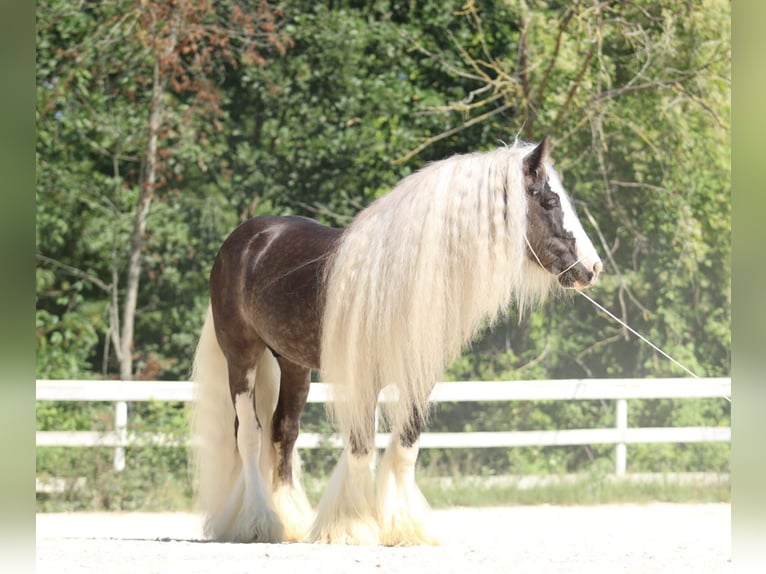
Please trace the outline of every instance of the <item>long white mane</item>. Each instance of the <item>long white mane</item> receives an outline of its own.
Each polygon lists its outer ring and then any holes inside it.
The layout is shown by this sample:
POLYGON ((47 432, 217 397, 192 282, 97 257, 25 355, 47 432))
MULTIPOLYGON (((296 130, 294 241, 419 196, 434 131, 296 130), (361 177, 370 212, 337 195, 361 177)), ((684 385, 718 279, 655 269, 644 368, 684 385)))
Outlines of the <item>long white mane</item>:
POLYGON ((522 168, 523 157, 534 147, 519 143, 489 152, 454 156, 431 164, 402 180, 397 187, 358 214, 344 233, 327 267, 321 353, 323 379, 334 383, 335 399, 329 411, 343 434, 368 430, 372 413, 364 410, 360 405, 375 405, 377 394, 383 386, 394 383, 399 389, 398 406, 387 411, 393 429, 401 430, 414 410, 425 417, 431 385, 442 377, 447 363, 458 355, 486 318, 491 321, 512 302, 522 308, 543 298, 555 283, 555 279, 526 256, 526 197, 522 168))

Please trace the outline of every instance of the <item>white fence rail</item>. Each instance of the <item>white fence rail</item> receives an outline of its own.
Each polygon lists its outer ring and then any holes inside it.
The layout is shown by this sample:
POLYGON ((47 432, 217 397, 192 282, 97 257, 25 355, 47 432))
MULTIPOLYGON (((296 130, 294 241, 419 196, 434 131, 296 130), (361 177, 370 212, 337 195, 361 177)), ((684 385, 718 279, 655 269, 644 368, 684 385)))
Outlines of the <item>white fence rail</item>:
MULTIPOLYGON (((616 423, 614 428, 498 432, 424 433, 421 437, 421 448, 470 448, 604 444, 615 444, 615 473, 622 476, 627 468, 626 445, 636 443, 729 442, 732 430, 728 427, 694 427, 628 428, 628 399, 687 398, 722 398, 731 394, 731 379, 725 378, 689 379, 666 378, 661 379, 578 379, 539 381, 464 382, 438 383, 430 398, 436 402, 567 400, 614 400, 616 404, 616 423)), ((128 431, 127 402, 168 401, 189 402, 194 400, 193 384, 185 381, 96 381, 38 380, 36 384, 37 401, 106 401, 115 403, 115 430, 106 432, 36 431, 37 447, 110 447, 115 449, 115 470, 122 470, 125 465, 125 447, 146 444, 181 446, 187 443, 170 440, 161 435, 132 433, 128 431)), ((338 447, 342 444, 339 437, 312 433, 301 433, 297 444, 299 448, 338 447)), ((311 383, 308 402, 328 402, 331 396, 328 383, 311 383)), ((376 446, 385 447, 389 434, 377 433, 376 446)), ((381 400, 395 400, 392 393, 385 388, 381 400)))

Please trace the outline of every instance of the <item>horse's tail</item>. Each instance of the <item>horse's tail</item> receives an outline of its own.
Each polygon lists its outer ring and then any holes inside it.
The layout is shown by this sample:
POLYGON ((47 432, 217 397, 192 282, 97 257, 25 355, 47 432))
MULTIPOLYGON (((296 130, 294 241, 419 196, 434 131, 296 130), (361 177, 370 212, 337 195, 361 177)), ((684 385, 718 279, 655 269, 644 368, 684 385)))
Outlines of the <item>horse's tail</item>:
MULTIPOLYGON (((195 385, 195 402, 192 425, 193 455, 197 504, 204 515, 204 534, 214 540, 235 541, 241 540, 248 525, 241 523, 239 510, 244 506, 245 488, 241 458, 238 453, 234 431, 235 412, 230 393, 227 363, 215 333, 212 311, 208 308, 195 354, 191 378, 195 385)), ((259 463, 262 475, 270 478, 273 474, 273 451, 271 445, 271 421, 278 395, 279 367, 271 353, 264 353, 257 367, 255 384, 257 413, 263 429, 263 446, 259 463)))

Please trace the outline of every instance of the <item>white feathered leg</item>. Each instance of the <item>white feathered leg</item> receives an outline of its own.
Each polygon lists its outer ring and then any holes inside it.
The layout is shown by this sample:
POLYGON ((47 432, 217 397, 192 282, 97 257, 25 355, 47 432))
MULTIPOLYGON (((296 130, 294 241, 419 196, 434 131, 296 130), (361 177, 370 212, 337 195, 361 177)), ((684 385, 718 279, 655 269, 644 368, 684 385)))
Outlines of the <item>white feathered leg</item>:
POLYGON ((293 447, 292 452, 283 453, 283 444, 273 442, 273 420, 278 403, 282 371, 278 362, 271 352, 266 350, 259 361, 255 381, 256 410, 262 426, 262 446, 260 454, 260 466, 265 485, 270 494, 274 509, 279 517, 284 528, 284 540, 292 542, 303 541, 308 534, 313 517, 313 511, 301 484, 300 475, 300 459, 297 449, 293 447), (280 479, 279 470, 282 466, 283 456, 292 456, 292 474, 287 482, 280 479))
POLYGON ((274 486, 272 497, 274 507, 281 520, 284 527, 284 540, 296 542, 305 540, 309 533, 313 517, 313 511, 301 484, 300 475, 300 460, 296 449, 287 455, 292 457, 292 481, 288 483, 278 481, 277 470, 280 466, 280 459, 281 455, 279 446, 274 449, 276 458, 273 481, 274 486))
POLYGON ((278 400, 280 376, 280 367, 271 352, 267 350, 262 355, 258 362, 255 374, 253 389, 255 400, 257 417, 261 424, 261 447, 259 455, 259 462, 261 473, 267 490, 272 491, 272 478, 275 466, 275 453, 272 444, 272 421, 278 400))
POLYGON ((317 514, 312 529, 309 540, 313 542, 365 545, 376 545, 379 541, 379 528, 374 513, 373 479, 371 468, 373 452, 360 456, 353 456, 348 445, 344 450, 338 463, 335 468, 317 509, 317 514))
POLYGON ((394 434, 386 450, 378 469, 376 485, 376 497, 377 513, 380 526, 380 543, 388 546, 429 544, 434 545, 439 541, 433 536, 429 522, 430 508, 415 481, 415 466, 419 450, 418 443, 410 447, 403 446, 398 436, 394 434))
MULTIPOLYGON (((224 542, 279 541, 282 536, 279 521, 269 504, 258 470, 258 464, 261 441, 261 432, 256 423, 252 400, 245 392, 237 398, 236 411, 231 398, 227 362, 217 341, 211 312, 209 307, 194 359, 193 378, 196 394, 193 422, 194 448, 194 466, 197 476, 197 501, 204 514, 204 535, 212 540, 224 542), (240 422, 237 441, 234 436, 235 415, 240 422)), ((257 373, 255 369, 246 373, 251 390, 257 373)))
POLYGON ((243 483, 244 488, 243 499, 237 513, 237 518, 233 523, 229 536, 231 540, 243 542, 279 542, 283 540, 283 527, 279 518, 272 508, 270 498, 266 490, 259 467, 262 433, 257 421, 252 399, 248 393, 240 393, 235 400, 235 407, 239 423, 237 438, 237 445, 242 464, 243 483))

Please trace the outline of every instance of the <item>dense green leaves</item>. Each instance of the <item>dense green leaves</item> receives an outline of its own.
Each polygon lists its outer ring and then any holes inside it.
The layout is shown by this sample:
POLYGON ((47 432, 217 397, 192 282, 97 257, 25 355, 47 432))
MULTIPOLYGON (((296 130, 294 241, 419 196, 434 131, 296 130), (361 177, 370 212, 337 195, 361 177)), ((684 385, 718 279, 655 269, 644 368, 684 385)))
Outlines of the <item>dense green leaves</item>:
MULTIPOLYGON (((157 181, 142 246, 133 354, 136 378, 186 378, 207 299, 206 278, 218 245, 240 220, 258 213, 304 214, 338 226, 424 163, 461 151, 488 149, 519 135, 538 140, 544 133, 554 142, 553 154, 586 228, 605 259, 605 271, 591 295, 701 376, 724 376, 730 372, 730 3, 721 0, 593 3, 452 1, 403 2, 37 2, 37 376, 54 378, 116 376, 115 307, 121 308, 138 201, 146 182, 155 63, 162 73, 162 128, 158 131, 157 181)), ((566 294, 519 318, 514 310, 490 327, 456 363, 447 376, 457 379, 684 376, 682 372, 583 300, 566 294)), ((449 424, 452 430, 607 425, 613 416, 612 404, 443 406, 433 424, 449 424)), ((723 400, 688 405, 649 400, 637 412, 643 424, 728 424, 729 407, 723 400)), ((511 451, 504 469, 530 466, 544 452, 550 469, 576 469, 607 452, 576 448, 550 455, 547 450, 521 455, 511 451)), ((701 450, 667 451, 692 469, 701 450)), ((307 424, 316 425, 320 413, 309 413, 307 424)))

